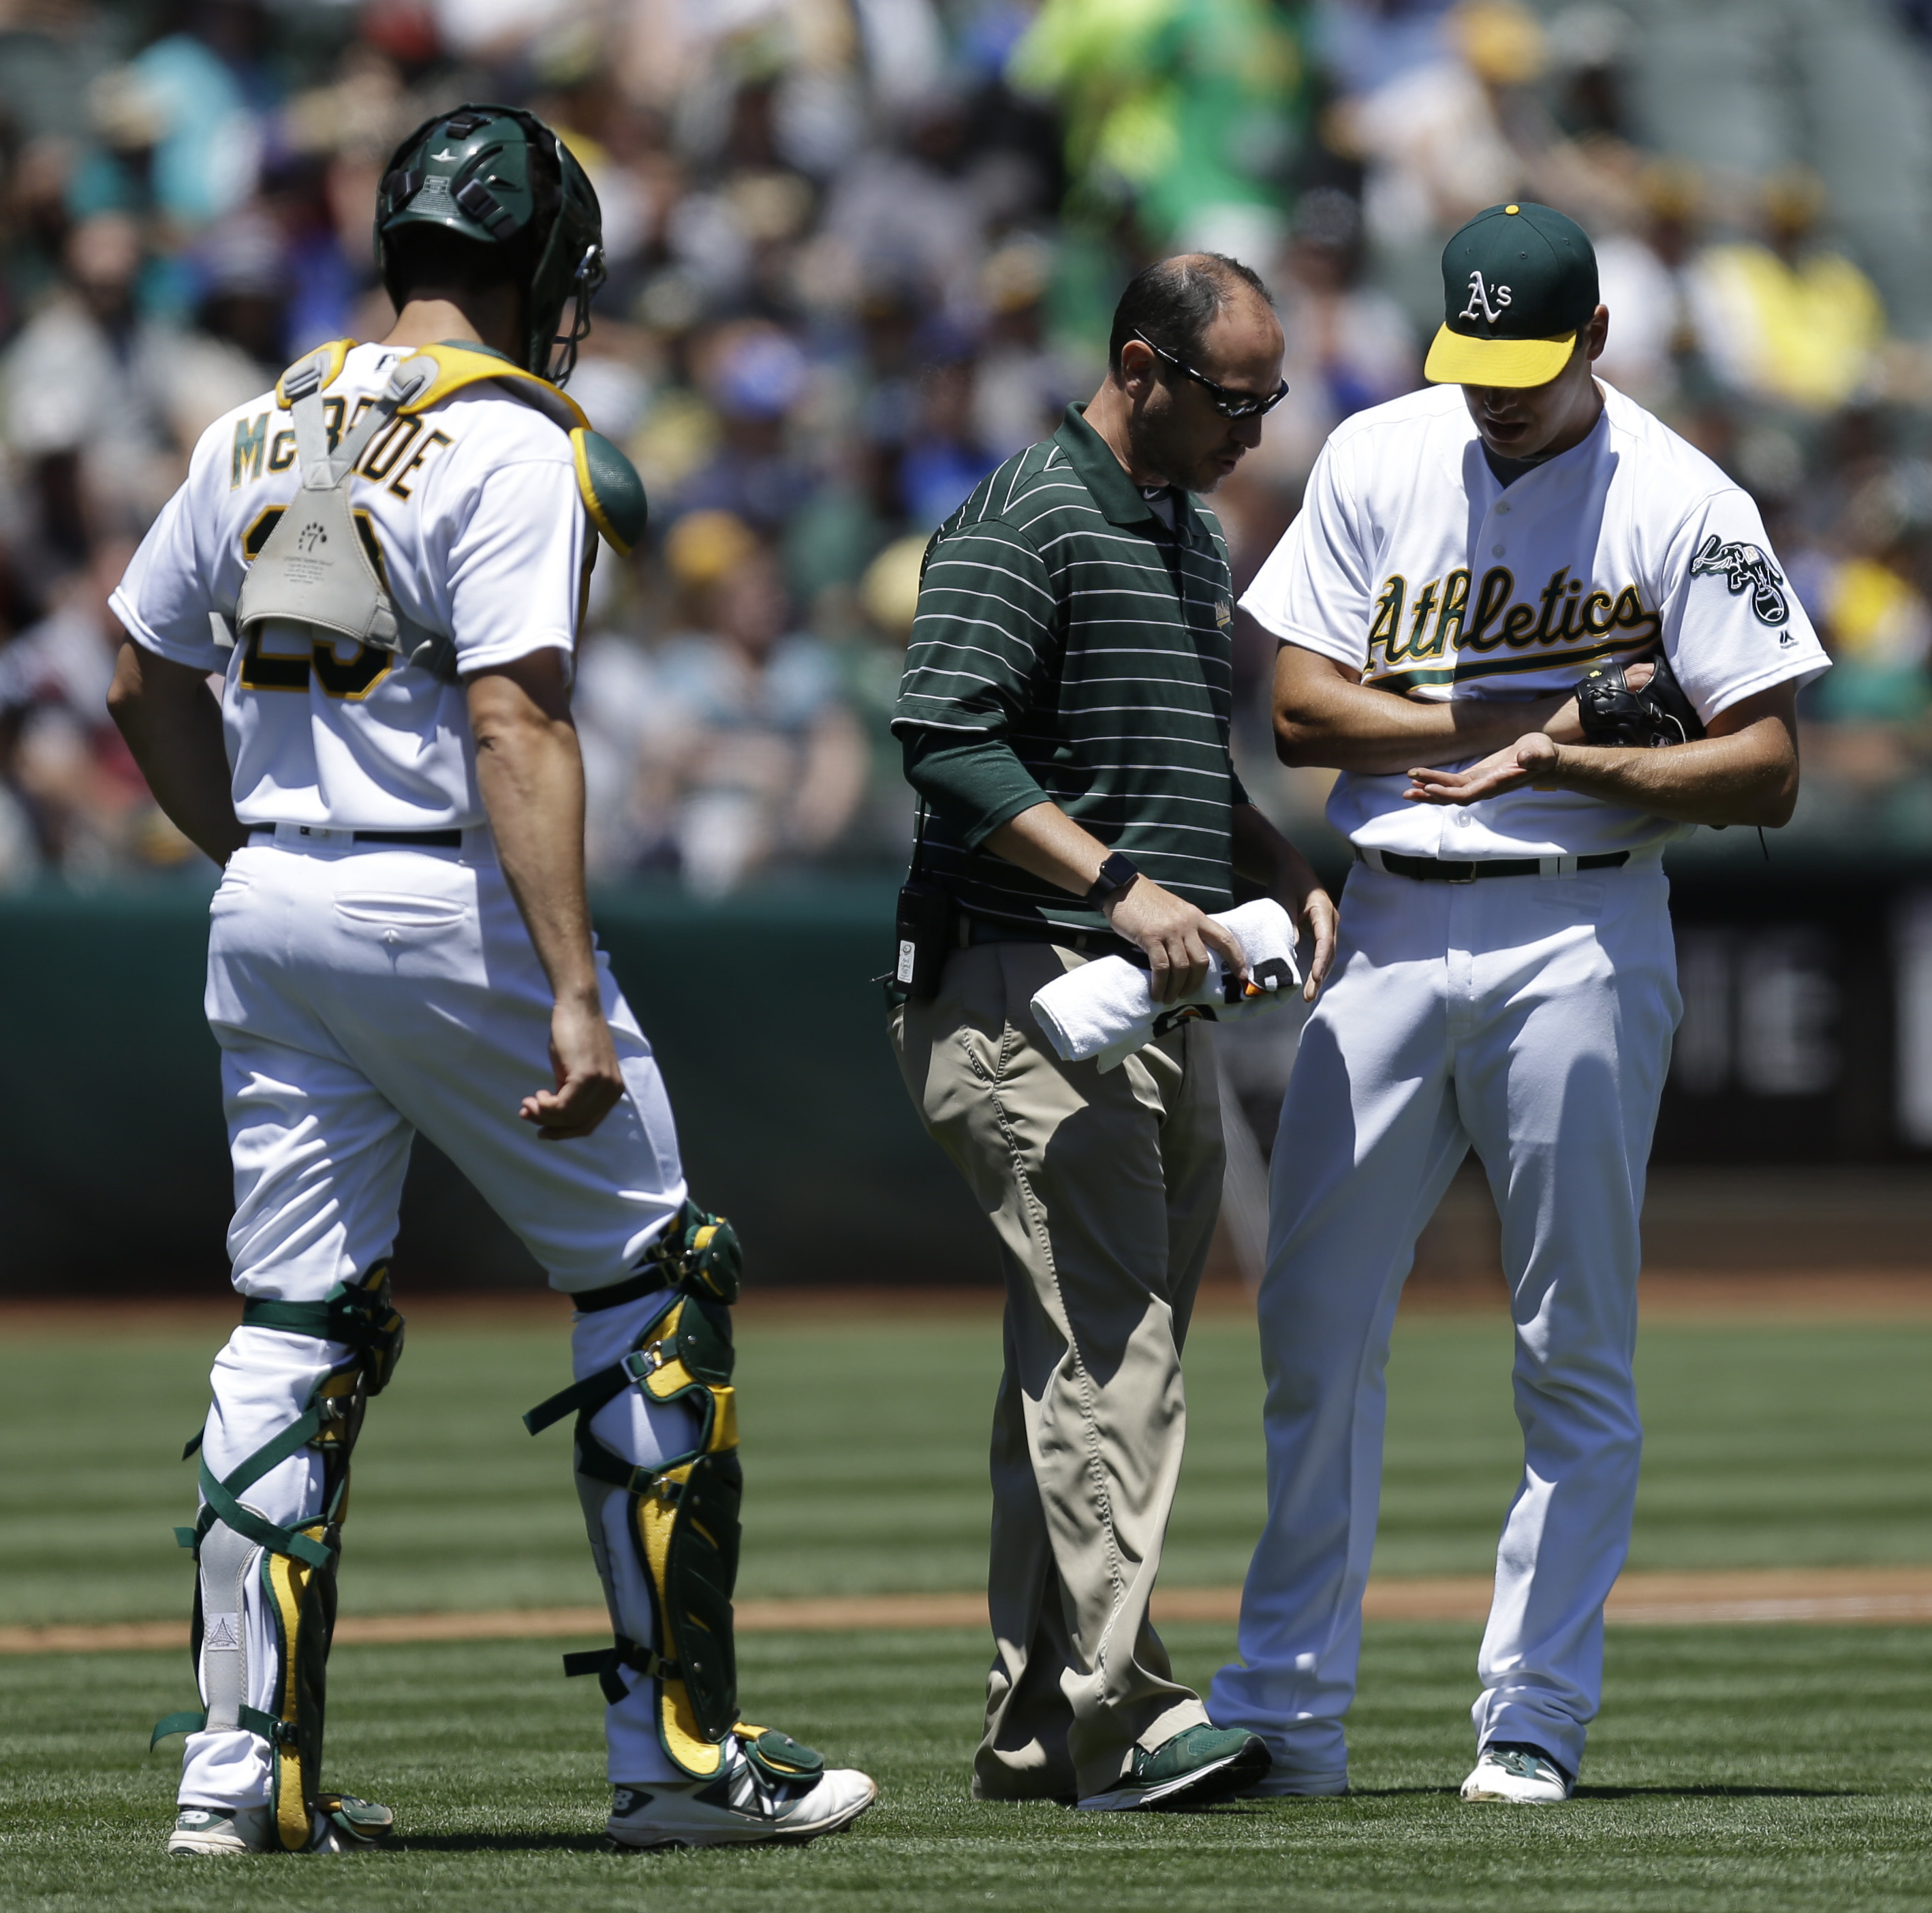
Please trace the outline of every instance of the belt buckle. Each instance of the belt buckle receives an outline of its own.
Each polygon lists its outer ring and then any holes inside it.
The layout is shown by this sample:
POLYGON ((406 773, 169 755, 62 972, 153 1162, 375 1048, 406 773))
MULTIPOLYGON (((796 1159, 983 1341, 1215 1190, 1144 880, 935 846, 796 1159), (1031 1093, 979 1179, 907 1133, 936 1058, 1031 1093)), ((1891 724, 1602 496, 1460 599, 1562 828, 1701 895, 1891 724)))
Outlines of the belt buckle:
POLYGON ((1445 873, 1442 880, 1453 885, 1468 885, 1478 881, 1477 865, 1474 860, 1438 860, 1445 873), (1460 875, 1450 875, 1445 874, 1450 871, 1460 871, 1465 874, 1460 875))

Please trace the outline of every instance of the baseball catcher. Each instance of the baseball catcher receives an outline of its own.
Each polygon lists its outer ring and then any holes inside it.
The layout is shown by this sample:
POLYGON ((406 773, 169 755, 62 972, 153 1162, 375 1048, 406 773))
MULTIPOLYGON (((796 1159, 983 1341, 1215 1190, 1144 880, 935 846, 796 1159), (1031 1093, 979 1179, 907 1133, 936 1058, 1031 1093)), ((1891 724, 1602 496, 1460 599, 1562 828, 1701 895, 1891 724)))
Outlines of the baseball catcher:
POLYGON ((484 104, 437 116, 402 143, 381 182, 375 241, 398 322, 380 344, 341 340, 310 353, 267 393, 211 426, 112 602, 126 634, 110 703, 158 800, 224 872, 214 901, 206 1006, 219 1044, 238 1204, 228 1240, 243 1321, 216 1361, 201 1453, 194 1639, 202 1705, 156 1729, 188 1736, 171 1853, 342 1852, 386 1836, 390 1810, 323 1786, 325 1694, 351 1457, 368 1404, 392 1378, 404 1340, 386 1272, 412 1138, 422 1131, 464 1170, 574 1303, 574 1388, 532 1420, 578 1409, 577 1477, 616 1640, 601 1654, 614 1842, 636 1847, 806 1840, 848 1826, 874 1799, 872 1782, 740 1717, 732 1648, 740 1492, 728 1310, 739 1290, 735 1235, 688 1200, 671 1111, 652 1054, 592 937, 583 882, 583 771, 568 703, 577 625, 598 538, 626 554, 646 522, 638 475, 563 391, 603 274, 600 214, 591 182, 556 134, 526 112, 484 104))

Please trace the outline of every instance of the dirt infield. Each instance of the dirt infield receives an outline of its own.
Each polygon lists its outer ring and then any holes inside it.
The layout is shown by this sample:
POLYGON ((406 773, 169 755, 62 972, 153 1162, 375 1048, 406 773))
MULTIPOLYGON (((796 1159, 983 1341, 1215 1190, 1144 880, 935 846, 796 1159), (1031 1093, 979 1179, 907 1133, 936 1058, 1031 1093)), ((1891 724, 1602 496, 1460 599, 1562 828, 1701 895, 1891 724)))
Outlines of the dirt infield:
MULTIPOLYGON (((1613 1625, 1664 1626, 1752 1624, 1932 1624, 1932 1567, 1628 1573, 1613 1591, 1606 1613, 1613 1625)), ((961 1593, 743 1601, 736 1609, 743 1632, 914 1630, 985 1627, 984 1597, 961 1593)), ((608 1629, 604 1609, 586 1606, 341 1618, 335 1636, 342 1643, 375 1645, 599 1636, 608 1629)), ((1481 1624, 1488 1613, 1492 1585, 1486 1576, 1372 1581, 1364 1604, 1369 1620, 1481 1624)), ((170 1649, 185 1645, 186 1624, 178 1620, 84 1626, 0 1627, 0 1655, 170 1649)), ((1238 1615, 1239 1589, 1178 1588, 1162 1591, 1154 1603, 1156 1621, 1232 1623, 1238 1615)))

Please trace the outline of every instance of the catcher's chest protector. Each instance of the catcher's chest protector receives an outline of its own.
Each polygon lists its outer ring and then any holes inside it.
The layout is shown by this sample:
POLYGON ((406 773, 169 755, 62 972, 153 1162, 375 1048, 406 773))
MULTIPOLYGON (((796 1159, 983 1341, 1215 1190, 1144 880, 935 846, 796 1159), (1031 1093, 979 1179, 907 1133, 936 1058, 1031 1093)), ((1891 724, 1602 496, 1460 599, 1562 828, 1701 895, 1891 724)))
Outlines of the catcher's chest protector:
POLYGON ((332 445, 322 398, 335 348, 325 348, 290 370, 278 386, 278 397, 291 411, 302 483, 250 565, 238 598, 236 621, 244 643, 272 622, 310 627, 325 636, 395 653, 404 651, 395 608, 352 511, 349 492, 352 472, 378 431, 389 426, 404 400, 418 396, 433 383, 437 369, 433 361, 412 358, 398 367, 380 397, 332 445))
POLYGON ((328 641, 343 640, 393 653, 449 682, 458 676, 454 646, 448 637, 417 628, 398 612, 381 573, 374 539, 350 504, 352 476, 371 443, 399 417, 418 414, 470 385, 490 380, 544 413, 569 435, 579 490, 594 528, 622 556, 627 556, 646 527, 648 505, 635 469, 618 448, 590 429, 582 411, 562 391, 490 353, 454 346, 430 346, 399 363, 380 396, 332 442, 322 394, 340 370, 350 342, 339 341, 298 362, 278 384, 277 399, 291 412, 302 483, 250 565, 236 602, 236 623, 243 643, 274 622, 304 626, 328 641))

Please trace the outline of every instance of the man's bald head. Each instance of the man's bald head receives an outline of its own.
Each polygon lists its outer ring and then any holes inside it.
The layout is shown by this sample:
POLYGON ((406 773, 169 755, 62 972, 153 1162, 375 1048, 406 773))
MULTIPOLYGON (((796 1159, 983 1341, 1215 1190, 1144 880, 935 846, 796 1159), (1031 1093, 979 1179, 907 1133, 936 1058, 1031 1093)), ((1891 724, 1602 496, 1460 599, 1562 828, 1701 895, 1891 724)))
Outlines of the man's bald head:
POLYGON ((1198 363, 1205 334, 1215 319, 1230 305, 1250 301, 1271 310, 1274 300, 1264 282, 1251 268, 1230 257, 1215 253, 1190 253, 1173 256, 1144 268, 1130 281, 1116 307, 1109 341, 1109 367, 1117 377, 1121 373, 1123 346, 1137 336, 1189 364, 1198 363))

